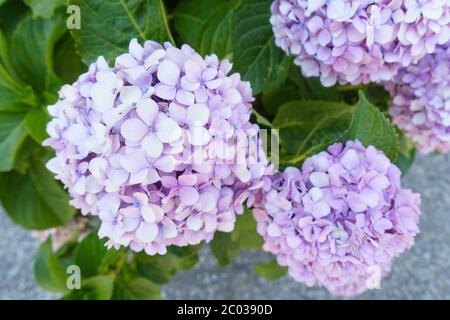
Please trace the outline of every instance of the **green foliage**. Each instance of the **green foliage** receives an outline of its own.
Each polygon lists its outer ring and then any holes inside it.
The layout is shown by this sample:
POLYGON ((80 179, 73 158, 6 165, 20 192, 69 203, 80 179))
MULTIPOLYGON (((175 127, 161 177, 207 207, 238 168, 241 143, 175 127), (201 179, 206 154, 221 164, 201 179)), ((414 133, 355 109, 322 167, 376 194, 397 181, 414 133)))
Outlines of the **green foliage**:
POLYGON ((31 8, 34 17, 50 18, 54 13, 55 9, 56 9, 61 6, 67 2, 67 0, 23 0, 23 2, 31 8))
POLYGON ((269 21, 271 0, 243 0, 243 5, 236 11, 232 33, 232 39, 234 70, 240 72, 243 79, 251 82, 254 94, 281 86, 288 76, 290 60, 279 48, 275 46, 274 37, 271 26, 269 21))
POLYGON ((233 26, 235 12, 240 6, 243 0, 212 0, 208 1, 202 0, 189 0, 180 2, 173 13, 174 19, 174 27, 178 34, 180 42, 189 44, 203 55, 214 53, 222 58, 227 57, 232 55, 231 31, 233 26))
POLYGON ((58 255, 53 252, 52 247, 52 239, 48 238, 45 242, 42 243, 38 251, 34 266, 34 271, 36 282, 43 288, 49 291, 56 292, 67 292, 66 282, 67 276, 65 267, 62 260, 58 258, 58 255))
POLYGON ((281 145, 285 155, 294 163, 301 162, 309 156, 324 149, 330 144, 338 140, 349 126, 352 116, 353 108, 345 104, 338 102, 299 100, 301 101, 291 101, 281 106, 273 122, 274 126, 280 130, 281 145))
POLYGON ((135 258, 137 271, 139 275, 148 279, 158 284, 163 284, 169 282, 175 275, 177 271, 190 269, 198 263, 199 259, 198 253, 202 246, 194 246, 192 247, 187 247, 179 248, 173 247, 169 248, 168 253, 162 256, 149 256, 144 253, 137 254, 135 258))
POLYGON ((391 161, 395 161, 397 157, 399 149, 399 138, 395 127, 391 123, 374 105, 370 103, 362 92, 360 92, 359 97, 360 99, 356 106, 356 108, 351 125, 345 136, 345 140, 352 140, 357 139, 367 146, 372 145, 381 150, 389 157, 391 161))
POLYGON ((37 161, 31 164, 25 176, 13 171, 1 174, 0 179, 0 198, 6 211, 13 221, 28 229, 45 229, 67 223, 75 213, 75 208, 69 205, 69 196, 60 186, 53 177, 53 175, 39 162, 37 161))
POLYGON ((73 35, 76 40, 78 49, 84 63, 88 64, 96 60, 98 56, 102 55, 108 60, 114 60, 115 57, 127 50, 129 42, 133 38, 137 38, 141 42, 149 39, 160 42, 167 41, 173 41, 168 25, 165 9, 162 0, 70 0, 71 4, 79 6, 82 14, 81 25, 80 30, 74 30, 73 35))
POLYGON ((256 231, 256 222, 253 218, 251 212, 247 209, 243 215, 239 216, 236 222, 234 230, 231 233, 217 232, 214 238, 211 242, 211 249, 213 254, 216 258, 220 266, 226 266, 232 263, 235 257, 239 254, 242 249, 251 250, 257 250, 262 248, 263 241, 259 234, 256 231))
POLYGON ((255 266, 255 272, 257 273, 268 280, 275 280, 287 274, 287 267, 283 267, 278 264, 276 260, 271 261, 266 263, 262 263, 255 266))

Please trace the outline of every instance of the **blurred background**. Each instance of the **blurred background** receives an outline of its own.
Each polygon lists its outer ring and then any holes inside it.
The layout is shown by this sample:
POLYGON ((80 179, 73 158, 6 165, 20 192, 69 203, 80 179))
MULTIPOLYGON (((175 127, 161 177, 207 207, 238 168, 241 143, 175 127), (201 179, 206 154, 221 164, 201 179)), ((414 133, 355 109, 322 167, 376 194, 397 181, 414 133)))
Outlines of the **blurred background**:
MULTIPOLYGON (((450 279, 448 275, 450 267, 450 156, 436 155, 425 157, 419 156, 410 171, 403 179, 403 185, 422 194, 422 206, 421 233, 416 239, 416 245, 397 259, 394 263, 392 271, 382 283, 380 290, 370 290, 356 299, 450 299, 450 279)), ((330 299, 334 298, 321 288, 309 288, 293 281, 290 277, 286 276, 275 281, 267 281, 253 272, 253 263, 271 260, 270 254, 247 252, 242 252, 233 265, 226 268, 218 267, 207 246, 201 253, 201 261, 194 269, 178 273, 171 283, 162 287, 165 298, 172 299, 330 299)), ((33 268, 34 256, 40 241, 33 238, 30 233, 13 224, 2 211, 0 218, 0 299, 53 299, 59 296, 46 293, 37 287, 33 277, 33 268)))

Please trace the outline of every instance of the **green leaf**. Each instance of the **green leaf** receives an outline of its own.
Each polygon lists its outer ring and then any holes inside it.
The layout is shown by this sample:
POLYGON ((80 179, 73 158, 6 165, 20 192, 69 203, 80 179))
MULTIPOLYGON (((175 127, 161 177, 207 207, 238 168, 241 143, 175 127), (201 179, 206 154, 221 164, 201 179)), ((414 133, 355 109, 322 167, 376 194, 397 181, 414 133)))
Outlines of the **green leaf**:
POLYGON ((50 158, 52 152, 48 148, 44 148, 33 139, 31 137, 27 137, 20 147, 18 151, 17 150, 17 155, 14 161, 13 170, 14 170, 23 175, 25 174, 32 163, 36 161, 42 161, 50 158))
POLYGON ((67 291, 66 283, 68 275, 66 272, 65 266, 59 261, 57 256, 52 250, 52 241, 50 236, 46 241, 42 243, 38 250, 34 266, 34 273, 37 284, 43 288, 48 291, 55 292, 63 292, 67 291))
POLYGON ((265 91, 262 94, 262 104, 264 109, 269 115, 274 116, 276 115, 280 107, 284 104, 288 102, 303 99, 298 88, 294 83, 290 82, 286 82, 284 85, 279 88, 271 90, 265 91))
POLYGON ((114 291, 114 287, 115 275, 111 274, 112 275, 106 275, 98 276, 82 280, 81 285, 81 289, 77 289, 73 290, 67 295, 62 298, 68 300, 107 300, 111 299, 114 291))
POLYGON ((99 269, 106 254, 108 250, 105 246, 105 240, 100 240, 97 234, 97 230, 94 230, 81 241, 75 256, 75 263, 80 267, 81 273, 83 277, 91 277, 95 276, 99 274, 99 269))
POLYGON ((10 34, 14 29, 21 17, 29 12, 28 8, 22 1, 16 0, 6 0, 0 8, 0 27, 5 34, 10 34))
POLYGON ((111 297, 115 300, 154 300, 161 299, 161 295, 160 288, 154 283, 145 278, 141 277, 133 277, 131 278, 118 278, 115 285, 113 297, 111 297))
POLYGON ((37 92, 42 92, 49 87, 48 82, 53 80, 53 53, 54 45, 66 30, 63 17, 59 14, 49 19, 32 19, 32 15, 27 15, 18 24, 12 36, 11 52, 15 54, 12 55, 12 62, 18 74, 23 81, 33 86, 37 92))
POLYGON ((25 89, 23 93, 21 93, 13 89, 3 86, 0 82, 0 112, 19 112, 28 111, 31 107, 22 101, 29 95, 34 94, 30 91, 25 91, 30 88, 25 89))
POLYGON ((238 217, 235 227, 232 233, 217 232, 210 244, 212 253, 216 258, 220 266, 226 266, 232 263, 232 262, 242 249, 253 250, 261 249, 263 242, 262 238, 256 231, 256 222, 248 208, 244 213, 244 214, 238 217))
POLYGON ((271 0, 244 0, 243 5, 236 12, 233 25, 232 39, 234 70, 240 72, 244 80, 250 81, 254 94, 281 86, 285 81, 288 75, 290 63, 290 59, 275 45, 273 32, 269 21, 271 0))
POLYGON ((290 71, 289 75, 289 79, 294 83, 295 83, 300 90, 302 98, 306 100, 336 101, 340 99, 339 98, 337 86, 329 87, 324 87, 320 82, 319 78, 313 77, 305 77, 301 74, 298 66, 292 65, 290 71))
POLYGON ((286 267, 280 266, 275 260, 270 262, 258 264, 255 267, 255 272, 256 272, 260 275, 268 280, 275 280, 287 274, 287 270, 288 271, 286 267))
POLYGON ((369 102, 361 90, 359 94, 360 99, 356 106, 356 109, 349 129, 344 138, 344 140, 353 140, 358 139, 363 145, 367 146, 372 145, 378 149, 383 151, 390 160, 394 162, 396 160, 399 150, 399 137, 395 127, 390 122, 374 105, 369 102))
POLYGON ((56 8, 60 7, 61 6, 67 2, 66 0, 22 0, 31 8, 34 17, 50 18, 53 14, 56 8))
POLYGON ((12 169, 19 149, 21 145, 24 141, 27 136, 27 130, 24 119, 24 113, 10 113, 0 112, 0 155, 1 153, 0 162, 0 171, 8 171, 12 169))
POLYGON ((199 54, 204 55, 214 53, 223 58, 232 55, 231 31, 233 24, 233 19, 235 11, 241 4, 243 0, 188 0, 180 3, 173 13, 174 20, 174 26, 182 43, 187 43, 197 50, 199 54))
POLYGON ((181 248, 170 247, 167 254, 160 256, 149 256, 143 253, 135 255, 135 261, 137 266, 137 270, 140 275, 158 284, 163 284, 169 282, 175 275, 178 271, 191 269, 193 267, 198 263, 199 259, 198 252, 201 247, 199 246, 191 246, 187 247, 181 248), (182 252, 179 250, 187 250, 183 248, 189 248, 193 251, 187 252, 182 252))
POLYGON ((37 107, 28 112, 25 118, 25 122, 30 135, 36 142, 40 143, 48 137, 46 130, 46 124, 50 121, 50 117, 46 111, 45 107, 37 107))
POLYGON ((30 166, 28 172, 24 175, 13 172, 3 173, 0 177, 0 198, 7 213, 13 221, 25 228, 30 229, 45 229, 67 223, 75 213, 75 208, 69 205, 69 196, 60 186, 49 171, 39 162, 35 161, 30 166))
POLYGON ((54 67, 56 75, 65 83, 71 83, 75 82, 79 75, 87 71, 87 66, 82 62, 76 51, 74 39, 67 32, 58 42, 55 47, 54 58, 54 67))
POLYGON ((280 129, 281 145, 284 155, 292 155, 291 163, 298 163, 302 161, 307 157, 324 149, 330 144, 340 139, 348 128, 351 121, 353 108, 343 103, 323 101, 291 101, 281 106, 273 122, 274 127, 280 129))
POLYGON ((413 163, 415 159, 416 151, 415 147, 415 143, 408 138, 404 133, 400 133, 400 137, 399 150, 398 156, 394 164, 397 165, 401 171, 403 176, 407 174, 413 163))
POLYGON ((103 55, 108 60, 113 59, 127 50, 130 40, 137 37, 141 43, 145 40, 153 40, 159 42, 169 41, 174 42, 170 33, 164 6, 162 0, 71 0, 70 3, 80 7, 81 17, 81 28, 72 32, 77 44, 77 47, 84 63, 88 64, 94 61, 98 56, 103 55))

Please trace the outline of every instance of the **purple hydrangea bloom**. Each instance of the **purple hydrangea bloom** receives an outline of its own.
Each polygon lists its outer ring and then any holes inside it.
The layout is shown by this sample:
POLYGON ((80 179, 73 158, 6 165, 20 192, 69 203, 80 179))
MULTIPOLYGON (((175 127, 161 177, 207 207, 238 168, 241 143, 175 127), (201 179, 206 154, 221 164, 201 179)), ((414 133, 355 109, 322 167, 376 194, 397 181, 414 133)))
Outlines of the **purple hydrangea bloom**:
POLYGON ((59 102, 47 108, 53 118, 46 128, 50 137, 44 143, 56 150, 56 155, 46 166, 64 183, 73 199, 71 203, 85 214, 97 215, 101 220, 99 237, 108 237, 108 246, 127 246, 136 251, 144 250, 149 254, 164 254, 168 245, 182 246, 211 240, 216 230, 229 232, 233 229, 236 215, 242 212, 242 204, 247 199, 252 200, 252 189, 260 183, 260 177, 271 171, 258 136, 259 128, 249 122, 253 98, 249 83, 241 81, 239 74, 228 75, 232 65, 226 60, 219 62, 216 55, 202 57, 186 44, 179 49, 166 42, 163 46, 148 40, 142 47, 135 39, 130 42, 129 52, 118 57, 112 69, 101 56, 73 85, 66 85, 61 89, 59 102))
POLYGON ((390 113, 395 124, 407 132, 409 136, 416 144, 420 152, 426 154, 435 151, 446 153, 450 152, 450 47, 439 47, 434 54, 427 55, 417 64, 401 69, 396 77, 393 81, 386 84, 386 87, 390 92, 392 96, 392 104, 390 109, 390 113))
POLYGON ((358 84, 392 79, 399 67, 416 62, 426 54, 434 52, 436 45, 446 43, 450 38, 450 5, 448 0, 382 0, 376 1, 364 0, 275 0, 272 5, 272 14, 271 21, 277 46, 281 47, 287 54, 295 56, 294 62, 301 67, 303 74, 308 77, 318 76, 324 86, 330 86, 338 82, 342 84, 358 84))
POLYGON ((265 240, 264 249, 276 255, 279 264, 288 267, 290 275, 298 281, 310 286, 317 284, 322 285, 336 295, 351 296, 358 294, 370 287, 371 276, 382 276, 387 273, 394 258, 413 245, 414 237, 419 231, 418 227, 420 195, 401 188, 399 169, 380 151, 372 146, 366 148, 358 141, 348 141, 344 147, 340 142, 330 146, 327 150, 308 158, 301 169, 290 167, 283 172, 270 176, 264 177, 264 191, 259 194, 254 211, 258 231, 265 240))

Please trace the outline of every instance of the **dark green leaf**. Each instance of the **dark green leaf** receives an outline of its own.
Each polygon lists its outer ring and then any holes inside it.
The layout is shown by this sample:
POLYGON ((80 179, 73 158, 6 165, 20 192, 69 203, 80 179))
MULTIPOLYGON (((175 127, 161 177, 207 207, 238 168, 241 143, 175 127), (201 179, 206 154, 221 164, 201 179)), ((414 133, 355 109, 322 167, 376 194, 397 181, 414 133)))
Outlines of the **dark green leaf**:
POLYGON ((295 84, 291 82, 287 82, 279 88, 272 90, 266 91, 262 93, 262 104, 264 109, 269 115, 274 116, 276 115, 280 107, 284 104, 288 102, 302 99, 299 88, 295 84))
POLYGON ((34 266, 34 273, 37 284, 46 290, 53 292, 63 292, 67 291, 66 283, 68 275, 66 272, 65 266, 59 261, 57 256, 52 250, 52 241, 50 237, 44 242, 42 243, 38 250, 34 266))
POLYGON ((169 41, 173 41, 169 28, 164 7, 162 0, 71 0, 70 3, 80 7, 81 15, 81 26, 80 30, 74 30, 72 34, 75 37, 78 49, 84 63, 88 64, 94 61, 97 57, 101 55, 110 60, 123 53, 127 50, 130 40, 137 37, 140 42, 147 40, 153 40, 158 42, 169 41))
POLYGON ((134 277, 130 278, 124 278, 126 279, 118 278, 116 281, 113 297, 111 297, 115 300, 154 300, 161 299, 161 295, 160 288, 154 283, 145 278, 141 277, 134 277))
POLYGON ((67 295, 63 297, 63 299, 70 300, 109 300, 113 296, 114 285, 115 275, 102 275, 102 276, 98 276, 87 279, 81 282, 81 289, 77 289, 73 290, 67 295))
POLYGON ((16 0, 6 0, 0 8, 0 27, 4 33, 9 35, 14 29, 21 17, 28 13, 28 8, 22 1, 16 0))
POLYGON ((220 266, 225 266, 230 264, 239 253, 241 249, 254 250, 261 249, 263 242, 262 238, 256 231, 256 222, 251 214, 250 210, 246 210, 244 214, 238 217, 235 227, 232 233, 217 232, 211 242, 211 249, 220 266))
POLYGON ((28 112, 25 118, 27 128, 30 135, 36 142, 40 143, 48 137, 46 130, 46 126, 50 119, 50 117, 44 107, 37 107, 28 112))
POLYGON ((297 85, 301 92, 301 96, 306 100, 334 101, 338 100, 338 93, 337 86, 329 87, 324 87, 320 82, 319 78, 314 77, 310 77, 306 78, 300 72, 299 67, 292 65, 290 70, 289 79, 297 85))
POLYGON ((241 5, 242 0, 188 0, 180 3, 177 7, 173 14, 174 20, 174 26, 179 36, 182 43, 188 43, 202 55, 214 53, 223 58, 232 55, 231 32, 235 10, 241 5))
POLYGON ((390 122, 374 105, 369 102, 362 91, 360 91, 360 99, 356 106, 356 107, 350 128, 346 134, 344 140, 353 140, 358 139, 363 145, 367 146, 372 145, 378 149, 383 151, 391 161, 395 161, 397 157, 399 149, 399 137, 395 127, 390 122))
POLYGON ((79 75, 85 72, 87 68, 85 64, 82 63, 81 58, 77 55, 75 47, 74 39, 69 34, 65 34, 55 46, 54 61, 54 67, 56 75, 65 83, 73 83, 77 79, 79 75))
POLYGON ((290 59, 275 45, 273 32, 269 21, 271 0, 244 0, 243 5, 237 10, 233 24, 232 41, 234 69, 241 73, 244 80, 250 81, 254 94, 281 86, 285 81, 288 75, 290 63, 290 59))
POLYGON ((91 277, 95 276, 99 274, 99 269, 106 254, 108 250, 105 246, 105 239, 99 239, 97 234, 97 230, 94 230, 82 240, 80 244, 76 253, 75 260, 76 264, 80 267, 82 276, 85 277, 91 277))
POLYGON ((260 275, 268 280, 275 280, 287 274, 287 268, 279 265, 275 260, 273 261, 259 264, 255 266, 255 271, 260 275))
POLYGON ((281 106, 273 122, 275 128, 280 128, 281 147, 285 155, 291 155, 293 158, 289 160, 293 163, 298 163, 302 161, 307 157, 324 149, 330 144, 338 140, 345 132, 348 128, 351 121, 353 108, 343 103, 323 101, 301 101, 291 101, 281 106))
POLYGON ((58 14, 50 19, 32 19, 32 15, 27 15, 20 21, 13 34, 11 47, 12 59, 15 69, 20 77, 23 81, 32 85, 38 92, 42 92, 49 87, 48 81, 53 81, 53 53, 54 45, 66 30, 63 17, 58 14))
POLYGON ((138 272, 141 276, 145 277, 158 284, 163 284, 169 282, 178 271, 191 269, 193 267, 199 262, 198 250, 201 248, 198 246, 188 246, 190 247, 176 248, 169 248, 168 253, 162 256, 149 256, 145 254, 137 254, 135 257, 138 272), (187 252, 183 252, 183 248, 189 248, 187 252))
POLYGON ((60 186, 49 171, 39 162, 35 162, 31 164, 26 175, 21 175, 15 172, 3 173, 0 178, 0 198, 6 211, 13 221, 28 229, 45 229, 67 223, 74 214, 76 210, 69 203, 69 196, 60 186))
POLYGON ((67 0, 22 0, 31 8, 34 17, 50 18, 53 14, 56 8, 60 7, 61 6, 67 2, 67 0))
POLYGON ((10 113, 0 112, 0 155, 1 153, 0 162, 0 171, 8 171, 12 169, 19 149, 21 145, 24 141, 27 136, 27 130, 24 119, 25 113, 10 113))
POLYGON ((399 152, 395 164, 399 167, 401 171, 403 176, 407 174, 413 163, 415 159, 416 151, 415 147, 415 143, 408 138, 405 134, 400 134, 399 152))

